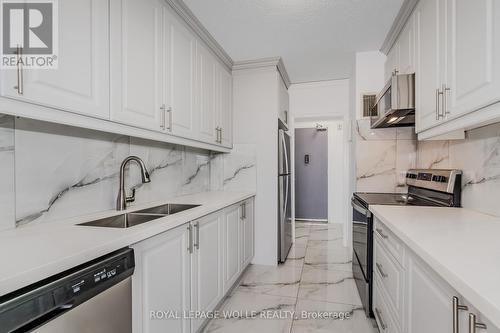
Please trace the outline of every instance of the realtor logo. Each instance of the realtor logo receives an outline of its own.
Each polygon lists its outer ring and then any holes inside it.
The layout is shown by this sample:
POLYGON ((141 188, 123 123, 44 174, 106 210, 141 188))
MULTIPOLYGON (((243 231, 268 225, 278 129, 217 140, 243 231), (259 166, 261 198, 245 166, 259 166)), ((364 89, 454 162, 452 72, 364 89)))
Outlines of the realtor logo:
POLYGON ((25 69, 34 68, 52 69, 57 67, 57 0, 39 0, 35 1, 17 0, 1 0, 1 5, 2 31, 1 35, 2 39, 2 55, 1 68, 18 68, 21 63, 25 69))

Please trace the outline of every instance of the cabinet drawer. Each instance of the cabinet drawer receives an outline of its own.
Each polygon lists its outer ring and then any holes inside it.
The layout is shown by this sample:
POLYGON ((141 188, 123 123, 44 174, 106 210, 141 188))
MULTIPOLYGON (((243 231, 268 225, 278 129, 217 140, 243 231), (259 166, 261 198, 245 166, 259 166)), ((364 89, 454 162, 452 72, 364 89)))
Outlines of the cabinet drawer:
POLYGON ((375 239, 378 239, 380 242, 388 251, 401 266, 404 267, 404 259, 405 249, 402 242, 383 224, 375 216, 374 221, 374 227, 375 239))
POLYGON ((380 240, 376 238, 375 243, 374 275, 379 279, 381 287, 383 289, 390 307, 394 310, 394 316, 398 323, 402 326, 404 299, 404 270, 380 244, 380 240))
POLYGON ((382 289, 382 285, 378 276, 374 276, 374 280, 373 301, 373 310, 379 329, 381 333, 398 333, 402 332, 401 330, 394 320, 393 315, 388 305, 384 294, 382 289))

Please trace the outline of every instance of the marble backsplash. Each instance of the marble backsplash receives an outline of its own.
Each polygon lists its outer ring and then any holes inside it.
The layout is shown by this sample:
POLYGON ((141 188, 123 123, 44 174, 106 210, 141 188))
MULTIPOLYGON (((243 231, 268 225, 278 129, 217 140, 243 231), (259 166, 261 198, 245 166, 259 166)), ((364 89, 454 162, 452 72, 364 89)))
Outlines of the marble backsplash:
POLYGON ((465 140, 441 141, 419 141, 417 145, 417 167, 422 168, 451 168, 463 170, 462 193, 462 206, 474 210, 493 215, 500 216, 500 123, 472 130, 467 132, 465 140))
POLYGON ((356 172, 357 180, 356 191, 361 192, 381 192, 385 193, 406 192, 405 179, 407 169, 416 167, 416 155, 417 149, 414 128, 410 127, 398 128, 370 129, 370 119, 356 120, 355 133, 356 157, 356 172))
POLYGON ((150 173, 151 183, 141 184, 138 166, 131 164, 127 173, 126 183, 129 190, 136 188, 136 205, 178 196, 212 190, 240 190, 255 189, 256 166, 254 146, 236 144, 231 154, 219 154, 187 147, 61 125, 0 115, 0 183, 2 190, 0 197, 0 230, 35 223, 40 223, 114 209, 117 195, 119 167, 125 157, 135 155, 143 159, 150 173))

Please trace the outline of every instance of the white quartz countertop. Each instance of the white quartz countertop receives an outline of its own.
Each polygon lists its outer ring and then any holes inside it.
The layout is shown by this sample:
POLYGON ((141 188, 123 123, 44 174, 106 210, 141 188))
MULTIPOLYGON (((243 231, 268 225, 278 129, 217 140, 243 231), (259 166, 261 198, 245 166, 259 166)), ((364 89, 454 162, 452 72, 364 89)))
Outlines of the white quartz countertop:
POLYGON ((121 214, 125 212, 109 211, 66 220, 25 226, 16 229, 0 232, 0 296, 68 269, 116 250, 123 248, 201 217, 256 195, 252 192, 204 192, 198 194, 179 197, 164 201, 131 207, 128 211, 132 211, 168 203, 198 204, 198 207, 125 229, 81 226, 75 225, 84 222, 121 214))
POLYGON ((500 328, 500 218, 461 208, 426 207, 404 206, 379 206, 370 206, 370 211, 410 248, 458 292, 462 296, 466 299, 495 325, 500 328))

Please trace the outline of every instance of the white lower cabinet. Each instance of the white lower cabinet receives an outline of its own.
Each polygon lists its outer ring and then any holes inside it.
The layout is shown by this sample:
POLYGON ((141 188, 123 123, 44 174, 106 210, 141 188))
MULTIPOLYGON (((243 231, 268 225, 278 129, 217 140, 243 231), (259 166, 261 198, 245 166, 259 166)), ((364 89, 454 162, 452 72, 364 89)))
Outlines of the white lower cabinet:
POLYGON ((384 333, 400 332, 409 333, 440 333, 475 332, 469 330, 469 315, 474 313, 477 322, 486 324, 486 329, 477 328, 476 332, 487 333, 496 333, 500 332, 495 326, 469 303, 440 276, 390 232, 390 238, 381 236, 376 230, 382 231, 382 235, 388 235, 388 228, 375 217, 374 278, 373 309, 380 331, 384 333), (393 252, 387 251, 387 244, 400 244, 404 262, 398 262, 393 252), (458 331, 454 329, 453 323, 454 309, 454 297, 458 305, 466 305, 467 309, 457 309, 456 315, 458 319, 458 331))
MULTIPOLYGON (((192 310, 201 312, 214 310, 217 305, 223 296, 222 282, 223 250, 222 213, 214 213, 203 218, 193 223, 194 233, 195 237, 193 245, 192 268, 192 281, 191 304, 192 310)), ((203 323, 203 318, 199 318, 192 321, 192 332, 196 332, 203 323)))
POLYGON ((133 245, 135 253, 136 267, 132 280, 133 316, 133 333, 162 333, 167 332, 192 333, 199 332, 206 320, 203 314, 214 310, 241 275, 253 256, 253 199, 249 199, 173 229, 133 245), (241 218, 245 215, 244 205, 246 205, 246 218, 241 218), (240 258, 241 253, 246 254, 240 258))
POLYGON ((133 332, 147 332, 151 333, 162 332, 170 332, 189 333, 191 322, 186 319, 180 319, 164 318, 168 312, 183 317, 183 313, 191 308, 190 299, 191 268, 190 261, 191 254, 188 252, 190 233, 186 225, 179 227, 141 242, 133 246, 135 252, 136 268, 132 279, 133 321, 133 332))
POLYGON ((240 252, 241 251, 240 246, 241 241, 240 230, 240 205, 235 205, 226 209, 223 219, 224 229, 224 269, 223 280, 224 292, 227 292, 237 280, 241 271, 240 252))
POLYGON ((241 251, 240 249, 241 257, 240 261, 243 267, 246 267, 250 262, 254 255, 254 203, 252 198, 242 203, 241 208, 240 225, 242 243, 241 241, 241 251))

